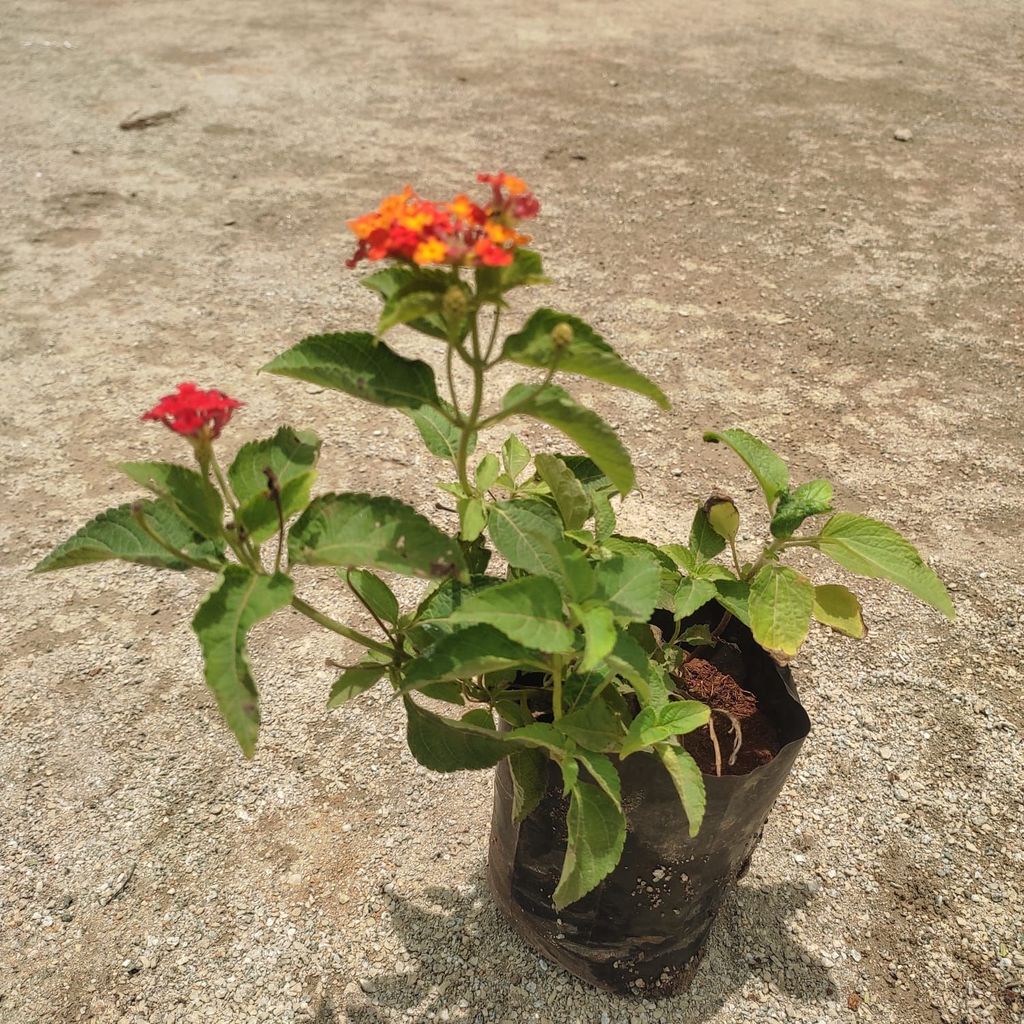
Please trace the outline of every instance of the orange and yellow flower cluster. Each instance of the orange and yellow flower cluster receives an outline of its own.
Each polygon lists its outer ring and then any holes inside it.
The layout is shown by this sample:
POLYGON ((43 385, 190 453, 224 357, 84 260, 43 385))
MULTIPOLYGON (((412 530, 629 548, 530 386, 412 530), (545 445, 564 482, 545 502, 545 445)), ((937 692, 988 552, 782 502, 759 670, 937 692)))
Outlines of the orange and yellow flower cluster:
POLYGON ((400 193, 387 197, 376 211, 347 222, 358 241, 356 251, 346 264, 352 269, 362 260, 398 259, 421 265, 475 266, 504 266, 511 263, 516 248, 529 242, 530 238, 517 230, 518 222, 536 217, 541 205, 522 180, 504 172, 496 174, 478 174, 478 181, 491 186, 491 200, 481 207, 462 193, 447 203, 439 204, 422 199, 408 186, 400 193))

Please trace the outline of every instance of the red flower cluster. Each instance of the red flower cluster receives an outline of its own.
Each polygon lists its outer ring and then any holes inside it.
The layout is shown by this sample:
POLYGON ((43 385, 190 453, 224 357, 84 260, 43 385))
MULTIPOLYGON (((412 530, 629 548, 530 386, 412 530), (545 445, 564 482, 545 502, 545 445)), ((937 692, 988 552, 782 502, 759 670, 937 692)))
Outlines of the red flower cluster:
POLYGON ((439 204, 422 199, 408 186, 400 193, 387 197, 376 211, 347 222, 358 240, 356 251, 346 264, 351 269, 362 260, 398 259, 421 265, 476 266, 505 266, 512 262, 515 249, 531 240, 516 230, 517 222, 536 217, 541 205, 521 179, 501 172, 497 174, 478 174, 478 181, 491 186, 491 201, 484 206, 478 205, 462 193, 447 203, 439 204))
POLYGON ((242 403, 215 389, 201 390, 193 383, 185 382, 177 385, 177 393, 165 396, 151 409, 142 415, 142 420, 160 421, 177 433, 191 437, 207 436, 211 439, 218 437, 224 427, 229 421, 234 410, 241 407, 242 403))

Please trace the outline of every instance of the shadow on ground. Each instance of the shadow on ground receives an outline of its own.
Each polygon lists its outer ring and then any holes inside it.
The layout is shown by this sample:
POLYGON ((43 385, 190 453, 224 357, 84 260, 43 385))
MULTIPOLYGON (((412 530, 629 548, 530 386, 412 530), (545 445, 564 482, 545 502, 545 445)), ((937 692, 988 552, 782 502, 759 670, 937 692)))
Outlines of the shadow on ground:
MULTIPOLYGON (((406 976, 387 971, 374 976, 372 994, 339 995, 320 1004, 317 1024, 350 1021, 354 1024, 382 1024, 404 1014, 412 1020, 426 1019, 427 1013, 456 1008, 464 1000, 466 1019, 475 1020, 479 1010, 490 1010, 487 1019, 516 1020, 526 1011, 544 1010, 566 1024, 579 1020, 598 1020, 603 1010, 615 1021, 636 1013, 638 999, 618 997, 573 980, 569 1005, 549 1003, 547 988, 558 985, 564 998, 566 974, 559 968, 545 965, 504 920, 489 897, 483 865, 467 882, 475 884, 472 896, 451 887, 430 887, 417 899, 396 895, 390 910, 390 925, 420 969, 406 976), (479 1005, 478 981, 482 972, 508 980, 507 996, 501 1005, 479 1005), (438 946, 436 936, 444 934, 447 923, 450 942, 438 946), (478 966, 467 963, 470 956, 477 957, 478 966), (533 981, 535 991, 524 988, 533 981)), ((813 898, 809 888, 789 883, 767 886, 741 885, 728 900, 712 933, 709 950, 689 992, 661 1003, 679 1024, 710 1018, 754 979, 750 999, 770 980, 789 999, 820 1006, 835 1001, 837 989, 826 966, 814 960, 791 936, 787 921, 813 898)), ((493 1001, 495 989, 492 981, 488 989, 493 1001)))

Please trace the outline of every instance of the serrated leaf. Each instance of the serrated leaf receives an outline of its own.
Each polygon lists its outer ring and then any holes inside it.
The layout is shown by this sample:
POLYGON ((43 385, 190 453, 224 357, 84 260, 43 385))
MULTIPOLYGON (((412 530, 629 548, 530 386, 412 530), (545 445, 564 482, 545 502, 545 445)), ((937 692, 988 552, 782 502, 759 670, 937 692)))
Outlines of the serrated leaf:
POLYGON ((704 816, 706 804, 706 793, 700 769, 690 754, 680 746, 662 743, 655 745, 655 752, 662 762, 676 790, 687 818, 689 835, 692 839, 698 834, 704 816))
POLYGON ((617 619, 624 622, 636 621, 645 622, 649 619, 657 603, 661 585, 661 567, 655 560, 642 555, 630 555, 616 554, 611 558, 595 565, 594 570, 601 598, 617 619))
POLYGON ((500 474, 501 468, 498 458, 493 454, 488 453, 481 460, 477 466, 475 473, 475 482, 479 491, 485 492, 492 487, 500 474))
POLYGON ((768 651, 791 655, 796 654, 808 634, 814 601, 814 588, 808 579, 789 567, 770 563, 763 567, 751 582, 749 596, 750 627, 757 643, 768 651))
POLYGON ((183 519, 166 500, 126 504, 106 510, 84 526, 40 561, 34 568, 34 572, 47 572, 115 559, 127 562, 183 572, 192 566, 177 558, 151 538, 136 521, 132 508, 138 507, 153 530, 173 548, 202 563, 204 567, 218 572, 224 557, 223 547, 199 534, 183 519))
POLYGON ((621 810, 622 805, 621 796, 621 780, 612 760, 603 754, 586 749, 577 748, 574 752, 574 756, 587 771, 594 781, 614 803, 617 808, 621 810))
POLYGON ((592 507, 590 498, 583 486, 565 463, 559 457, 543 453, 537 455, 534 461, 538 473, 551 492, 567 530, 575 530, 582 526, 591 515, 592 507))
POLYGON ((522 415, 533 417, 558 429, 576 443, 608 477, 619 492, 625 494, 632 490, 634 483, 634 470, 628 453, 613 430, 597 413, 582 406, 560 387, 550 384, 542 388, 526 384, 517 384, 504 395, 503 408, 508 409, 526 403, 516 410, 522 415))
POLYGON ((699 565, 708 562, 724 550, 727 542, 712 527, 703 506, 698 506, 691 527, 689 538, 689 551, 699 565))
POLYGON ((344 578, 375 614, 386 622, 395 624, 399 621, 400 609, 397 597, 386 583, 372 572, 360 569, 354 569, 339 572, 340 577, 344 578))
POLYGON ((429 769, 440 772, 490 768, 516 748, 507 738, 512 734, 496 732, 489 711, 481 708, 466 713, 462 719, 445 718, 417 705, 410 697, 404 699, 407 715, 407 738, 409 749, 418 762, 429 769))
POLYGON ((620 859, 626 836, 626 822, 623 813, 601 787, 579 781, 573 788, 567 817, 568 833, 567 850, 559 883, 553 895, 554 907, 560 911, 592 890, 614 869, 620 859))
POLYGON ((573 373, 636 392, 654 401, 663 408, 668 408, 669 402, 663 392, 651 380, 629 365, 587 324, 576 317, 542 307, 531 316, 520 332, 509 336, 505 342, 502 357, 522 365, 547 369, 558 359, 558 371, 573 373), (572 341, 567 346, 558 346, 551 333, 562 323, 572 330, 572 341))
POLYGON ((620 755, 622 759, 646 747, 663 742, 675 736, 688 733, 707 724, 710 717, 710 707, 698 701, 682 700, 669 702, 659 707, 644 707, 632 721, 621 747, 620 755))
POLYGON ((913 545, 892 528, 874 519, 854 513, 837 513, 826 523, 817 539, 817 547, 846 569, 866 577, 887 579, 906 589, 951 619, 955 617, 955 609, 942 582, 923 560, 913 545))
POLYGON ((215 697, 222 716, 234 734, 247 758, 253 755, 260 725, 257 688, 251 673, 246 650, 247 634, 252 627, 291 602, 293 586, 291 579, 280 573, 270 576, 256 574, 238 564, 224 567, 219 583, 201 603, 192 621, 192 627, 198 638, 202 649, 206 682, 215 697))
POLYGON ((866 631, 860 604, 856 596, 843 585, 819 585, 814 588, 813 616, 815 620, 845 635, 858 639, 862 638, 866 631))
POLYGON ((664 707, 669 701, 670 687, 663 669, 651 661, 646 651, 631 635, 620 633, 616 640, 615 649, 605 658, 605 663, 618 675, 625 679, 633 689, 642 707, 657 709, 664 707))
POLYGON ((512 821, 519 824, 537 807, 547 788, 549 758, 539 749, 527 749, 514 752, 507 758, 513 785, 513 794, 512 821))
POLYGON ((590 751, 608 752, 617 750, 625 734, 625 729, 622 722, 602 700, 593 700, 580 708, 562 716, 553 723, 555 729, 590 751))
POLYGON ((333 709, 369 689, 379 681, 384 675, 387 667, 381 663, 365 662, 347 668, 340 674, 332 687, 327 705, 327 709, 333 709))
POLYGON ((516 287, 546 284, 550 283, 550 279, 544 275, 540 253, 530 250, 521 248, 515 250, 512 263, 500 268, 498 275, 498 290, 504 292, 516 287))
POLYGON ((678 621, 688 617, 717 596, 716 584, 710 581, 691 577, 687 577, 682 579, 676 592, 675 599, 674 617, 678 621))
POLYGON ((273 473, 280 488, 283 517, 286 521, 307 506, 316 474, 315 470, 322 441, 310 431, 297 431, 284 425, 271 439, 246 443, 240 448, 228 471, 230 484, 239 504, 238 519, 252 538, 259 544, 276 533, 279 525, 277 506, 272 499, 264 469, 269 468, 273 473))
POLYGON ((831 503, 833 495, 832 485, 826 480, 816 480, 802 484, 792 492, 784 491, 780 494, 777 507, 770 524, 771 533, 777 538, 789 538, 808 517, 825 514, 832 512, 831 503))
POLYGON ((516 435, 512 434, 507 438, 502 447, 502 460, 505 470, 513 481, 517 480, 519 476, 529 463, 531 459, 530 451, 516 435))
POLYGON ((610 609, 601 604, 589 607, 581 607, 573 604, 573 610, 583 629, 585 642, 584 654, 579 666, 581 672, 589 672, 597 667, 614 648, 617 636, 614 617, 610 609))
POLYGON ((548 664, 542 653, 511 640, 491 625, 478 624, 457 629, 440 637, 430 649, 405 664, 400 692, 406 693, 432 682, 470 678, 477 675, 509 668, 546 670, 548 664))
POLYGON ((222 536, 223 520, 223 501, 220 494, 213 485, 196 471, 178 464, 162 462, 124 462, 117 466, 128 477, 158 496, 170 502, 187 522, 203 535, 213 540, 222 536))
POLYGON ((765 495, 768 506, 771 508, 779 494, 789 487, 789 475, 788 468, 783 460, 764 443, 746 431, 739 429, 728 429, 720 432, 708 431, 703 436, 705 441, 725 443, 744 461, 755 477, 765 495))
POLYGON ((377 337, 382 336, 389 330, 396 326, 439 315, 441 311, 442 293, 431 290, 395 294, 386 300, 377 327, 377 337))
POLYGON ((324 495, 314 501, 290 529, 288 540, 289 559, 293 563, 373 568, 413 576, 438 579, 454 576, 464 580, 468 579, 464 557, 458 544, 409 506, 395 499, 354 493, 324 495))
POLYGON ((594 508, 595 538, 599 543, 613 534, 617 524, 616 515, 606 491, 592 491, 591 496, 594 508))
MULTIPOLYGON (((418 290, 433 290, 442 291, 451 283, 447 274, 435 270, 393 265, 362 278, 360 284, 379 294, 386 303, 399 295, 418 290)), ((431 314, 410 322, 409 326, 424 334, 442 340, 447 340, 447 331, 440 314, 431 314)))
POLYGON ((489 533, 495 547, 513 567, 533 574, 552 578, 570 601, 581 603, 592 595, 596 585, 593 573, 583 553, 562 537, 562 528, 557 516, 549 507, 536 500, 518 500, 497 503, 490 508, 489 533))
POLYGON ((460 498, 457 503, 457 508, 460 524, 460 541, 467 543, 473 543, 478 539, 487 525, 488 517, 487 506, 480 498, 460 498))
POLYGON ((571 651, 573 647, 573 632, 563 622, 562 599, 558 588, 552 580, 541 576, 524 576, 488 588, 466 598, 458 609, 451 612, 450 621, 458 623, 482 623, 498 629, 507 637, 532 649, 555 653, 571 651))
POLYGON ((370 333, 346 332, 308 337, 264 366, 261 370, 341 391, 380 406, 413 409, 426 405, 437 407, 440 403, 433 371, 428 364, 419 360, 411 360, 399 355, 370 333))
MULTIPOLYGON (((457 461, 461 432, 442 412, 441 408, 453 412, 449 403, 439 398, 439 409, 429 405, 421 405, 417 408, 402 409, 413 422, 428 450, 434 455, 453 463, 457 461)), ((466 453, 470 455, 475 451, 478 437, 474 431, 470 436, 466 453)))
POLYGON ((734 579, 726 579, 719 581, 715 581, 716 599, 719 604, 741 622, 749 627, 751 626, 751 615, 749 607, 750 583, 734 579))

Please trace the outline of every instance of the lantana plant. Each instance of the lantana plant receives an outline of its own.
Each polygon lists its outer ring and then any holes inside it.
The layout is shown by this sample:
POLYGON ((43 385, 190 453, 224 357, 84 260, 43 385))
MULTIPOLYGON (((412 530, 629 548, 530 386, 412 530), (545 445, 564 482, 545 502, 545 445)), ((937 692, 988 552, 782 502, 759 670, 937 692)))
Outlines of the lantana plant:
POLYGON ((409 749, 420 763, 439 772, 489 768, 508 757, 520 821, 539 803, 553 761, 568 801, 567 854, 553 903, 561 909, 589 891, 618 864, 627 830, 617 764, 631 755, 650 756, 669 774, 695 836, 706 806, 702 773, 680 737, 713 726, 711 708, 686 689, 686 663, 719 642, 731 616, 746 624, 761 647, 784 656, 797 653, 814 620, 855 638, 865 631, 858 598, 840 584, 817 585, 780 559, 798 547, 820 551, 856 574, 893 580, 948 615, 954 614, 943 586, 910 544, 888 526, 856 513, 832 512, 832 487, 820 479, 792 487, 783 461, 747 432, 727 429, 705 437, 731 446, 754 472, 771 514, 771 534, 752 561, 743 561, 736 546, 740 515, 731 499, 718 493, 696 510, 687 543, 662 546, 616 532, 615 500, 634 490, 631 457, 607 422, 555 382, 556 376, 583 376, 669 406, 658 386, 623 360, 594 329, 573 315, 542 306, 503 337, 511 291, 545 284, 541 261, 521 227, 539 213, 539 203, 523 181, 503 173, 478 176, 490 195, 479 203, 462 194, 443 204, 424 200, 409 188, 349 224, 358 241, 349 267, 368 261, 384 265, 361 280, 383 306, 374 330, 308 336, 263 369, 344 393, 408 415, 429 451, 449 466, 439 486, 454 499, 460 527, 453 536, 397 498, 358 491, 313 495, 321 443, 313 432, 282 426, 271 438, 242 445, 223 469, 221 437, 241 403, 220 392, 184 383, 142 416, 164 424, 187 441, 195 463, 129 462, 119 468, 153 497, 107 510, 41 561, 39 572, 115 558, 168 570, 210 572, 216 579, 191 621, 204 657, 206 682, 246 756, 253 756, 260 726, 258 689, 245 653, 251 626, 287 607, 364 649, 338 676, 326 703, 334 708, 380 683, 405 706, 409 749), (376 623, 375 636, 333 619, 300 594, 306 566, 329 566, 376 623), (480 433, 522 416, 540 421, 562 432, 581 452, 532 454, 514 433, 493 451, 478 451, 480 433), (430 364, 404 356, 384 340, 400 324, 436 340, 445 396, 430 364), (488 376, 500 365, 536 372, 495 399, 487 390, 488 376), (404 609, 388 581, 394 574, 422 579, 422 597, 404 609), (456 387, 456 363, 468 370, 469 389, 456 387), (828 516, 819 530, 799 533, 807 520, 828 516), (674 627, 651 627, 658 608, 674 627))

